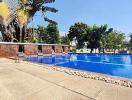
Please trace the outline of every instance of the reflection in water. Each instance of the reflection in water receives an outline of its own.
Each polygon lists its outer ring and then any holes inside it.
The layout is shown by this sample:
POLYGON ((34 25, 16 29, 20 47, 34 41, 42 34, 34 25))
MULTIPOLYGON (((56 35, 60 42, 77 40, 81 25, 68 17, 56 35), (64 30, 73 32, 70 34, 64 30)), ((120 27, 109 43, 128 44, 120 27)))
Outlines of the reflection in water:
POLYGON ((131 64, 132 62, 131 61, 131 57, 129 56, 122 56, 122 60, 124 63, 125 64, 131 64))
POLYGON ((70 61, 76 61, 77 59, 77 54, 72 54, 70 57, 70 61))
POLYGON ((109 62, 110 60, 110 58, 106 55, 102 56, 101 57, 101 61, 104 62, 109 62))
POLYGON ((84 55, 85 60, 89 61, 88 55, 84 55))
POLYGON ((76 65, 77 67, 77 61, 76 63, 77 59, 77 56, 79 55, 75 54, 72 54, 70 57, 70 61, 72 61, 75 67, 76 65))

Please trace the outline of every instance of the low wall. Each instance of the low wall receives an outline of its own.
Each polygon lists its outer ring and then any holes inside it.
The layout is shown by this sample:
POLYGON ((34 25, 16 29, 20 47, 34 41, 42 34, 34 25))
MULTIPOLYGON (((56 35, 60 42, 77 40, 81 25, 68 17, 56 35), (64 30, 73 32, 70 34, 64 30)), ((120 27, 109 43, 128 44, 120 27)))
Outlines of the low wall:
POLYGON ((63 53, 63 49, 62 46, 55 46, 55 53, 63 53))
POLYGON ((12 43, 4 42, 0 42, 0 57, 14 57, 16 56, 18 52, 24 52, 25 55, 37 55, 38 53, 45 54, 53 54, 64 53, 68 53, 68 46, 66 45, 48 44, 42 44, 26 43, 12 43))
POLYGON ((24 55, 37 55, 38 53, 38 46, 37 45, 27 44, 25 45, 24 46, 24 51, 22 51, 26 54, 24 55))
POLYGON ((18 51, 18 45, 14 44, 0 44, 0 57, 9 57, 16 56, 18 51))
POLYGON ((61 46, 63 47, 63 51, 67 53, 68 51, 68 46, 61 46))
POLYGON ((42 46, 42 53, 45 54, 52 54, 52 46, 42 46))

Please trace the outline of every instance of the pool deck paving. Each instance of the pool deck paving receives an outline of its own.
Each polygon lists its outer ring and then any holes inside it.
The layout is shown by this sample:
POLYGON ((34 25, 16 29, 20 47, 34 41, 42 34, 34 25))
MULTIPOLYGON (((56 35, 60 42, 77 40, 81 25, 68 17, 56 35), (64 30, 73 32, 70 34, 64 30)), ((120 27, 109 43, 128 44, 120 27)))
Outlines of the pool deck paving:
POLYGON ((52 70, 43 68, 43 67, 47 65, 41 65, 33 63, 21 61, 20 63, 16 63, 14 62, 16 61, 8 59, 2 58, 0 60, 0 100, 132 100, 132 88, 129 88, 121 86, 115 85, 101 81, 84 78, 77 76, 69 75, 65 73, 52 70))

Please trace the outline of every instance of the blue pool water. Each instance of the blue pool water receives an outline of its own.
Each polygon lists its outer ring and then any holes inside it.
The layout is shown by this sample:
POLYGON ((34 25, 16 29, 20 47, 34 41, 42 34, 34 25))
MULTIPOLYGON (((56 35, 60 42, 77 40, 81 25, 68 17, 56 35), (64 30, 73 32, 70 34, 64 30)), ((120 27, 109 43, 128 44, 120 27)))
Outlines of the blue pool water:
POLYGON ((33 62, 37 62, 45 64, 51 64, 53 65, 66 67, 71 68, 82 70, 94 72, 99 73, 106 74, 114 76, 125 77, 123 78, 128 78, 132 79, 132 55, 118 54, 113 55, 111 54, 67 54, 63 55, 54 55, 38 56, 29 56, 25 58, 33 62))

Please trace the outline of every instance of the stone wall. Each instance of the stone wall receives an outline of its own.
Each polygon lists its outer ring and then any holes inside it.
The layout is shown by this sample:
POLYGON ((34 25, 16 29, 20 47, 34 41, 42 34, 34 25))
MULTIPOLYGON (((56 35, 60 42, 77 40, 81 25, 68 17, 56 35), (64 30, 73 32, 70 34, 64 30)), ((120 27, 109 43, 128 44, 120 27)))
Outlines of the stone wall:
POLYGON ((37 55, 38 53, 38 46, 37 45, 27 44, 28 45, 24 45, 24 51, 25 55, 37 55))
POLYGON ((0 44, 0 57, 12 57, 17 55, 19 45, 13 44, 15 45, 7 44, 0 44))
POLYGON ((67 53, 68 51, 68 46, 62 46, 63 50, 63 52, 67 53))
POLYGON ((45 54, 52 54, 53 50, 52 52, 52 46, 42 46, 42 53, 45 54))
POLYGON ((55 53, 63 53, 63 51, 62 46, 55 46, 55 53))
POLYGON ((68 46, 60 46, 54 45, 56 46, 52 45, 54 46, 42 46, 42 53, 45 54, 51 54, 55 53, 58 54, 63 53, 67 53, 68 51, 68 46))
POLYGON ((25 55, 37 55, 38 53, 47 54, 56 54, 65 53, 63 52, 67 53, 68 51, 68 46, 63 45, 49 44, 41 44, 25 43, 11 43, 5 42, 7 43, 3 42, 0 42, 0 57, 13 57, 17 56, 17 53, 20 52, 24 52, 25 55))

